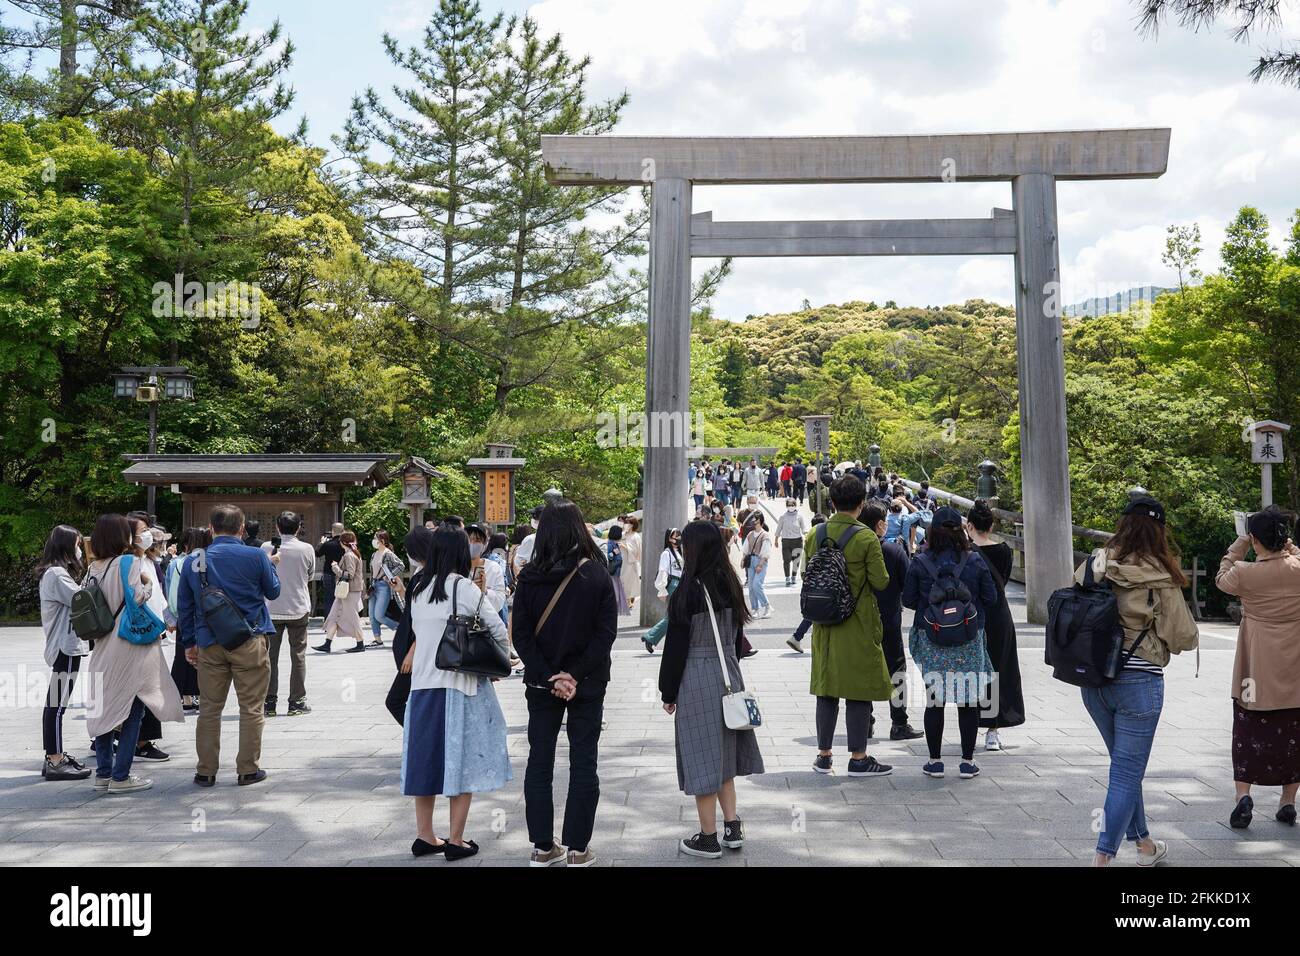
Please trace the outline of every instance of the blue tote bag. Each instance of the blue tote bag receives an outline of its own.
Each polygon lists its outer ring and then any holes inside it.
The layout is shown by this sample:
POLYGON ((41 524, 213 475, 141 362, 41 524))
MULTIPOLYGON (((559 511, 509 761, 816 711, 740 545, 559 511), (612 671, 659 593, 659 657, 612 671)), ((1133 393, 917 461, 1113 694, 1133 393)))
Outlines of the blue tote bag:
POLYGON ((132 644, 147 645, 158 640, 166 629, 165 623, 145 604, 136 604, 133 589, 129 583, 129 570, 134 560, 133 556, 128 555, 123 557, 119 567, 124 597, 123 609, 118 629, 118 635, 132 644))

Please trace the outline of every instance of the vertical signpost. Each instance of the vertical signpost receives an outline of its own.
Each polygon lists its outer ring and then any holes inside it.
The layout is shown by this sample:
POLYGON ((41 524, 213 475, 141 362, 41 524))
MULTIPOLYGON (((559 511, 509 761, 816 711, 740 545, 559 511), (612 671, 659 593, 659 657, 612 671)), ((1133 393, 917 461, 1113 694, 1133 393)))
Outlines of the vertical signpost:
POLYGON ((1265 508, 1273 504, 1272 473, 1273 465, 1284 461, 1283 435, 1290 430, 1291 426, 1280 422, 1268 420, 1253 422, 1248 429, 1252 448, 1251 462, 1261 465, 1261 507, 1265 508))
POLYGON ((525 464, 525 459, 513 457, 514 446, 506 443, 487 443, 487 457, 471 459, 467 462, 467 466, 478 471, 480 476, 478 522, 495 530, 515 522, 515 472, 525 464))
POLYGON ((422 524, 425 510, 433 504, 430 491, 430 479, 434 477, 444 477, 443 473, 434 468, 424 459, 411 455, 401 472, 402 488, 402 496, 401 503, 407 507, 409 518, 409 529, 413 530, 422 524))
MULTIPOLYGON (((805 443, 807 451, 814 454, 816 459, 816 466, 819 471, 825 456, 829 454, 830 448, 829 425, 830 415, 807 415, 801 417, 805 427, 805 443)), ((818 481, 816 509, 818 513, 822 513, 824 497, 826 490, 823 486, 823 482, 818 481)))

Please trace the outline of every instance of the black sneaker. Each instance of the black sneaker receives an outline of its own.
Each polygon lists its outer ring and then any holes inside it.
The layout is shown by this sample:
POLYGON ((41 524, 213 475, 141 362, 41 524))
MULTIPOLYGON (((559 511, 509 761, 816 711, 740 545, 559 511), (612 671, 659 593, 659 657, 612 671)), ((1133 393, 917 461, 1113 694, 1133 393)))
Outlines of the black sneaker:
POLYGON ((872 755, 861 759, 850 759, 847 776, 856 777, 883 776, 892 774, 893 766, 879 763, 872 755))
POLYGON ((724 821, 724 831, 721 843, 722 846, 730 849, 740 849, 743 845, 744 834, 742 821, 738 819, 730 822, 724 821))
POLYGON ((326 654, 331 654, 331 642, 327 640, 326 642, 321 645, 313 646, 313 650, 326 654))
POLYGON ((267 701, 264 705, 264 717, 273 717, 277 715, 277 706, 275 702, 267 701))
POLYGON ((890 740, 895 741, 917 739, 924 736, 924 732, 914 728, 908 723, 892 725, 890 732, 890 740))
POLYGON ((297 716, 310 713, 312 709, 303 699, 299 701, 292 701, 289 703, 288 716, 297 716))
POLYGON ((1297 823, 1297 812, 1294 804, 1287 804, 1279 807, 1274 818, 1279 822, 1293 826, 1297 823))
POLYGON ((157 762, 165 762, 170 760, 170 755, 158 748, 152 742, 148 742, 140 745, 136 748, 135 759, 157 762))
POLYGON ((819 754, 815 759, 813 768, 817 773, 828 774, 832 772, 832 756, 819 754))
POLYGON ((1253 799, 1248 795, 1241 797, 1230 816, 1230 826, 1235 829, 1244 829, 1250 826, 1253 816, 1253 799))
POLYGON ((365 651, 366 647, 365 643, 358 643, 353 646, 345 650, 345 653, 357 653, 365 651))
POLYGON ((688 855, 702 858, 715 859, 721 858, 723 854, 716 833, 706 835, 701 832, 687 839, 682 839, 679 843, 679 851, 688 855))

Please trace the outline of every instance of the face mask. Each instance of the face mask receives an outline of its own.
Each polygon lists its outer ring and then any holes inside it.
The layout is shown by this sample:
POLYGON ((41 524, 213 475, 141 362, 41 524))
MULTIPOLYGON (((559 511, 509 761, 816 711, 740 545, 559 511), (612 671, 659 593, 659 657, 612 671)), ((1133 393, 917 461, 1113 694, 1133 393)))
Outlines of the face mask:
POLYGON ((470 553, 472 558, 476 559, 482 556, 485 546, 484 544, 475 542, 470 542, 470 553))
POLYGON ((376 538, 371 541, 373 549, 379 549, 381 546, 381 542, 376 538))
POLYGON ((530 522, 531 527, 536 530, 538 526, 538 519, 531 519, 530 522))
POLYGON ((83 552, 80 544, 76 544, 74 548, 75 557, 78 562, 81 562, 83 558, 83 552))
POLYGON ((136 546, 143 551, 147 551, 153 546, 153 537, 151 531, 146 531, 136 536, 136 546))

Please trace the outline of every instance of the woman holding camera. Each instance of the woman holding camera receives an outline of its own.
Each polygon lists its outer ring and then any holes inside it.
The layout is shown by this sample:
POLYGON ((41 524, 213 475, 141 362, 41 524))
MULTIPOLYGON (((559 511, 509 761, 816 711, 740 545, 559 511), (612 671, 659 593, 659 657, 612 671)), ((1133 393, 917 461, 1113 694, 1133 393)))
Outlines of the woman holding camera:
POLYGON ((1281 787, 1281 800, 1274 818, 1294 827, 1297 817, 1295 803, 1300 784, 1300 550, 1292 543, 1292 516, 1272 505, 1248 518, 1247 534, 1237 539, 1223 558, 1215 580, 1219 590, 1241 598, 1242 614, 1234 668, 1232 691, 1234 713, 1232 755, 1237 804, 1230 817, 1231 827, 1241 829, 1249 826, 1253 813, 1252 785, 1281 787), (1247 563, 1245 554, 1253 548, 1256 560, 1247 563))

